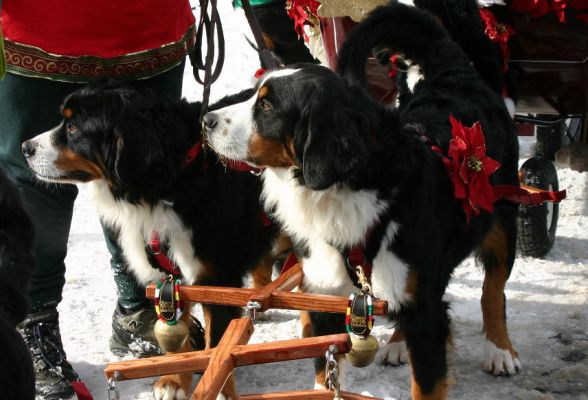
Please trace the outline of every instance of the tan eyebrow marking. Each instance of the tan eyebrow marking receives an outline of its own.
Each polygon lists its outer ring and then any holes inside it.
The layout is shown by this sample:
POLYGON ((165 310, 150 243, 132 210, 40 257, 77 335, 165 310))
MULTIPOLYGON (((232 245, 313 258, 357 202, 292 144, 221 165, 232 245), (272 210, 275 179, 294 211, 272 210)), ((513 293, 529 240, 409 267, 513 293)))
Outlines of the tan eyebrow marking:
POLYGON ((69 108, 66 108, 62 110, 62 116, 68 119, 72 118, 73 114, 73 110, 69 108))
POLYGON ((269 88, 267 86, 263 86, 259 89, 258 94, 258 98, 261 99, 268 95, 268 91, 269 93, 269 88))

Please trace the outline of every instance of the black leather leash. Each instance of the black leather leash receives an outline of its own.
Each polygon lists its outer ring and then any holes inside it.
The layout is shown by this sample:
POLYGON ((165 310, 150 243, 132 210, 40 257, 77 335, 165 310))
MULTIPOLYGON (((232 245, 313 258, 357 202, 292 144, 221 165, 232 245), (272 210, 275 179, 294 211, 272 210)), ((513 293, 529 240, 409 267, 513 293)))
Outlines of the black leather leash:
MULTIPOLYGON (((201 12, 200 18, 198 24, 194 51, 190 54, 190 58, 193 69, 193 74, 197 82, 203 86, 203 93, 202 104, 200 114, 200 123, 202 123, 202 119, 206 113, 209 105, 211 85, 218 79, 225 61, 225 41, 221 22, 217 6, 217 0, 199 0, 201 12), (206 54, 203 53, 202 47, 204 40, 204 34, 206 34, 206 54), (215 38, 218 49, 218 54, 215 66, 215 38), (200 71, 203 71, 203 77, 200 71)), ((260 27, 254 15, 249 0, 242 0, 242 4, 247 20, 255 39, 257 46, 256 50, 260 53, 260 58, 266 66, 268 70, 273 70, 278 68, 278 64, 266 44, 260 27)))
POLYGON ((196 80, 199 84, 203 85, 203 96, 200 117, 200 123, 208 109, 211 85, 217 80, 222 70, 225 58, 225 41, 220 18, 217 7, 217 0, 199 0, 201 13, 197 29, 194 51, 190 54, 190 58, 193 69, 193 73, 196 80), (206 54, 203 54, 202 46, 204 39, 204 34, 206 34, 206 54), (215 39, 218 46, 218 54, 215 66, 215 39), (204 74, 201 78, 200 71, 202 70, 204 74))

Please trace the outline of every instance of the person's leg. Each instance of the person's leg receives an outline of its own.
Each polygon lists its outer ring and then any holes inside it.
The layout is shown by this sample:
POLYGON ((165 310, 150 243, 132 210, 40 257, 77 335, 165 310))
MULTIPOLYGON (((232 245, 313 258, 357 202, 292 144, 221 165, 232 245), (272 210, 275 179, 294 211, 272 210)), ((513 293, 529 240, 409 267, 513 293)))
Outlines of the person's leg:
POLYGON ((36 237, 35 248, 36 266, 33 272, 30 291, 31 309, 33 311, 54 307, 60 302, 64 282, 66 248, 68 239, 74 201, 77 195, 77 188, 73 185, 58 185, 48 184, 37 181, 29 170, 21 151, 22 142, 57 125, 61 118, 58 108, 65 96, 77 87, 77 85, 40 79, 28 78, 8 74, 0 84, 0 164, 17 184, 21 192, 25 205, 33 220, 36 237))
POLYGON ((77 85, 8 74, 0 84, 0 165, 16 183, 22 196, 24 205, 31 217, 35 231, 35 267, 32 273, 29 293, 31 305, 31 312, 19 328, 33 357, 36 377, 36 393, 42 400, 73 397, 73 390, 68 381, 78 379, 76 374, 66 360, 61 341, 56 306, 61 300, 65 277, 65 259, 73 206, 78 190, 74 185, 51 185, 38 182, 27 168, 21 149, 22 142, 58 124, 60 120, 59 106, 66 95, 77 87, 77 85))

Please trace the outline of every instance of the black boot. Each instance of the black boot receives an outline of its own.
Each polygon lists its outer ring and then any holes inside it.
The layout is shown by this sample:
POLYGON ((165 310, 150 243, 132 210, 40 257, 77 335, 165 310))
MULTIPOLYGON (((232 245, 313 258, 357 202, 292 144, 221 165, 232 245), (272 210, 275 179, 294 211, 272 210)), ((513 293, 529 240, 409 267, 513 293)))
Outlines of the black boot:
POLYGON ((58 318, 58 313, 54 308, 30 314, 18 328, 32 356, 35 373, 36 400, 54 400, 73 399, 77 398, 70 383, 80 379, 66 359, 60 334, 58 318))

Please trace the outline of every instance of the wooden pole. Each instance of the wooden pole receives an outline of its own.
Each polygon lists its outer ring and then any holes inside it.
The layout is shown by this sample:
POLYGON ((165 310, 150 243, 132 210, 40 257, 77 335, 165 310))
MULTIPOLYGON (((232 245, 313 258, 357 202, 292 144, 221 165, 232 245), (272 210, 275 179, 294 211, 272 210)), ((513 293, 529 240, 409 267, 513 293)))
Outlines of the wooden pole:
MULTIPOLYGON (((324 389, 322 390, 309 390, 301 391, 281 392, 262 394, 245 395, 238 397, 242 400, 287 400, 291 399, 310 400, 333 400, 334 392, 329 390, 324 389)), ((376 398, 353 393, 341 391, 341 395, 346 400, 380 400, 376 398)))
POLYGON ((253 325, 250 318, 245 317, 238 319, 232 320, 222 338, 210 357, 208 365, 203 375, 193 394, 192 399, 197 400, 216 400, 224 385, 236 366, 232 357, 231 353, 236 345, 247 343, 253 332, 253 325))
MULTIPOLYGON (((346 311, 348 299, 346 297, 316 294, 293 292, 273 291, 269 297, 269 308, 312 311, 322 312, 345 313, 346 311)), ((180 286, 180 296, 183 301, 188 302, 197 302, 209 304, 216 304, 245 307, 252 297, 258 294, 263 289, 254 289, 232 288, 205 286, 180 286)), ((375 300, 373 303, 373 315, 383 315, 387 313, 387 301, 375 300)), ((149 285, 146 290, 148 298, 154 298, 155 289, 154 285, 149 285)))
MULTIPOLYGON (((267 343, 243 345, 234 346, 231 354, 236 367, 317 357, 322 357, 331 345, 337 345, 337 354, 345 354, 352 348, 348 334, 336 334, 332 335, 301 339, 297 339, 267 343)), ((136 360, 128 360, 109 364, 104 371, 107 379, 112 378, 117 371, 120 375, 119 381, 171 374, 176 374, 188 372, 200 372, 206 369, 214 349, 207 350, 172 354, 136 360)))

